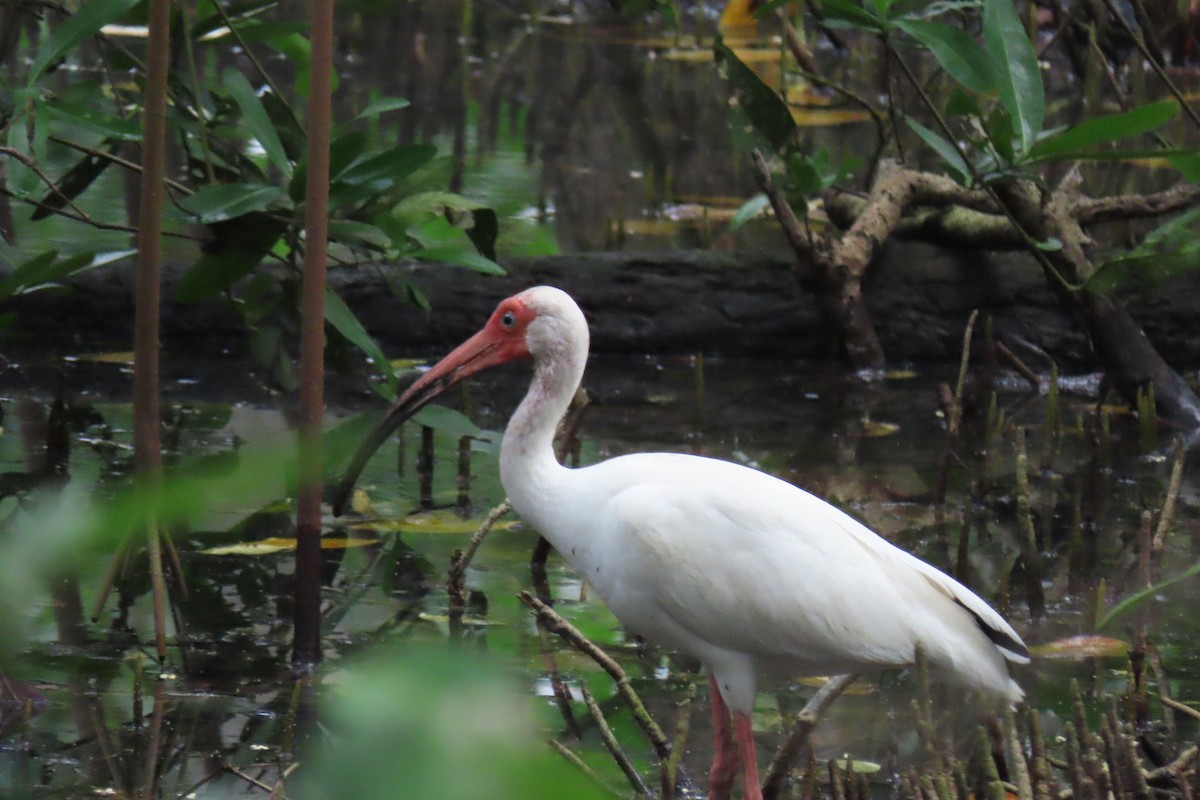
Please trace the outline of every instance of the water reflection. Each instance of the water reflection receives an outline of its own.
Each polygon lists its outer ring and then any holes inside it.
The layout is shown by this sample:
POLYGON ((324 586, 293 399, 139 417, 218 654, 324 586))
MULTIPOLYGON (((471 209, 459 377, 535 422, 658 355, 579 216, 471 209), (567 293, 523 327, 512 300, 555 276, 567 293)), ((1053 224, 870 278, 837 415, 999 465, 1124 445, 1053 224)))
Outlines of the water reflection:
MULTIPOLYGON (((1114 601, 1197 560, 1192 527, 1196 484, 1185 469, 1174 523, 1159 562, 1143 556, 1142 509, 1160 509, 1171 469, 1170 458, 1143 458, 1136 424, 1119 416, 1100 422, 1087 400, 1063 399, 1057 438, 1049 436, 1044 405, 1021 392, 1000 395, 999 410, 1026 427, 1030 489, 1027 498, 1043 572, 1035 584, 1046 595, 1044 616, 1031 611, 1012 433, 1001 426, 990 439, 983 408, 967 424, 948 473, 944 509, 936 492, 947 435, 939 413, 936 374, 863 385, 815 364, 600 358, 587 374, 590 400, 580 450, 583 462, 637 450, 686 450, 756 464, 816 491, 1000 603, 1032 645, 1093 632, 1094 622, 1114 601)), ((205 553, 212 547, 293 537, 289 507, 220 509, 226 524, 176 533, 188 593, 172 595, 174 640, 167 672, 141 653, 151 627, 145 561, 134 553, 116 583, 117 599, 96 625, 86 622, 83 609, 97 594, 110 556, 98 552, 52 582, 26 608, 31 641, 0 675, 0 773, 17 794, 89 795, 96 787, 128 796, 167 797, 273 789, 283 777, 312 712, 288 672, 292 556, 286 547, 264 555, 205 553)), ((324 550, 326 669, 384 642, 445 644, 450 639, 519 670, 544 726, 602 754, 576 688, 584 684, 605 709, 640 768, 653 774, 653 759, 613 698, 611 682, 583 657, 538 631, 514 594, 537 585, 564 616, 620 661, 662 725, 671 724, 690 685, 703 680, 693 664, 626 638, 618 623, 556 555, 550 554, 536 583, 528 567, 537 532, 519 528, 492 532, 455 588, 445 578, 470 533, 395 531, 388 522, 422 503, 414 466, 420 433, 405 430, 407 478, 397 481, 395 452, 382 451, 361 481, 381 522, 373 529, 333 529, 330 537, 375 537, 375 543, 324 550)), ((891 768, 921 758, 908 711, 917 686, 910 674, 891 673, 862 679, 818 727, 814 743, 818 757, 851 756, 891 768)), ((1101 633, 1152 647, 1143 670, 1186 698, 1200 690, 1200 654, 1190 633, 1197 586, 1187 581, 1101 633)), ((60 419, 71 420, 70 480, 105 487, 125 472, 129 407, 94 396, 85 402, 64 394, 60 419)), ((177 461, 231 457, 289 427, 282 415, 266 409, 195 404, 203 413, 178 410, 177 461)), ((1073 677, 1095 694, 1121 695, 1131 677, 1120 654, 1038 660, 1020 676, 1051 737, 1071 715, 1066 686, 1073 677)), ((52 399, 37 395, 8 405, 21 420, 19 435, 0 437, 0 469, 23 473, 42 464, 52 399)), ((452 509, 459 505, 463 451, 458 436, 435 433, 426 493, 432 505, 452 509)), ((785 681, 763 689, 757 713, 763 747, 814 690, 810 685, 785 681)), ((493 443, 476 442, 470 450, 470 511, 475 518, 500 500, 493 443)), ((477 422, 498 429, 518 398, 504 375, 471 389, 477 422)), ((955 742, 969 742, 978 711, 939 686, 937 708, 955 742)), ((701 776, 707 762, 705 716, 695 713, 684 768, 701 776)), ((46 491, 24 502, 50 503, 46 491)))

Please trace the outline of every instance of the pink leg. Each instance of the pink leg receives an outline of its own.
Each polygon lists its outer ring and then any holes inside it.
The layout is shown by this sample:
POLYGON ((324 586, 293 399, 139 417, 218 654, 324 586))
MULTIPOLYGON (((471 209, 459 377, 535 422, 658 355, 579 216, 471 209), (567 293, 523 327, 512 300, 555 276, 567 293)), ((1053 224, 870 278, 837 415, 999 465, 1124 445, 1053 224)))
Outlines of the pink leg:
POLYGON ((743 770, 743 796, 745 800, 763 800, 756 759, 756 753, 751 719, 749 715, 737 711, 733 716, 734 725, 739 755, 743 770))
POLYGON ((709 775, 708 792, 708 800, 729 800, 737 768, 737 755, 730 727, 730 716, 714 678, 710 677, 710 700, 714 737, 714 755, 709 775))

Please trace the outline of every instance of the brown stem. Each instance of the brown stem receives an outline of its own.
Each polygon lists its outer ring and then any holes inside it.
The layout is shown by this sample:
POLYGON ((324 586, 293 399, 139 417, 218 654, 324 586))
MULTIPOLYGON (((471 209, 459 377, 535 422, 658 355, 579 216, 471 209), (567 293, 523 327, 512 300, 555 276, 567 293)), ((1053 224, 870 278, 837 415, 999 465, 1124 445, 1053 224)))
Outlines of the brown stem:
POLYGON ((299 463, 293 664, 308 666, 320 661, 321 552, 320 547, 322 478, 321 471, 321 443, 324 408, 323 391, 324 328, 329 170, 329 145, 331 134, 331 84, 334 8, 333 0, 310 0, 312 70, 308 105, 307 176, 305 211, 305 244, 301 306, 299 463))

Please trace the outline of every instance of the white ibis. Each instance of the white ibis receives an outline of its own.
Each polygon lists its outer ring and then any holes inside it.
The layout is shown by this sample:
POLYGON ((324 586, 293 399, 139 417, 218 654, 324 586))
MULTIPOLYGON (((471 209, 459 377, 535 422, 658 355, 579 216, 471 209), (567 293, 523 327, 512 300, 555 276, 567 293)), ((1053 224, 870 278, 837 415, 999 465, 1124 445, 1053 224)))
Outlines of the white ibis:
POLYGON ((1028 663, 1028 651, 1016 631, 983 600, 949 576, 887 542, 843 512, 791 484, 751 468, 711 458, 669 453, 631 454, 576 470, 559 465, 552 447, 556 429, 583 377, 590 336, 583 313, 566 292, 539 286, 503 300, 482 329, 426 373, 406 391, 359 450, 338 489, 333 511, 340 513, 365 462, 393 429, 444 390, 479 371, 513 360, 533 359, 533 383, 506 428, 500 452, 501 481, 516 512, 544 535, 629 629, 658 644, 698 657, 709 673, 716 745, 709 781, 710 797, 728 797, 740 761, 745 799, 761 799, 751 722, 757 674, 823 675, 911 665, 920 646, 932 664, 965 685, 1017 702, 1024 694, 1008 673, 1006 662, 1028 663))

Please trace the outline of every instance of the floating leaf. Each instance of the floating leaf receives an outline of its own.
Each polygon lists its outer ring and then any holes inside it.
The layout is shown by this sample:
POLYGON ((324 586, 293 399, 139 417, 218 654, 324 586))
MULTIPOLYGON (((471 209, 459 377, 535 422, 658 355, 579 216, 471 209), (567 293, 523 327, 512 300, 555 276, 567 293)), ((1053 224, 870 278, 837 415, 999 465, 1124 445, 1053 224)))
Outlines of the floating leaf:
MULTIPOLYGON (((847 695, 862 696, 876 693, 875 685, 866 681, 854 681, 841 693, 847 695)), ((818 689, 823 687, 832 679, 827 676, 816 676, 814 677, 803 677, 795 679, 795 683, 806 687, 818 689)))
POLYGON ((796 125, 800 127, 828 127, 865 122, 871 119, 870 113, 863 109, 849 108, 794 108, 791 112, 796 125))
POLYGON ((892 435, 896 433, 900 430, 900 425, 893 423, 866 419, 862 421, 862 430, 864 435, 870 438, 880 438, 892 435))
POLYGON ((132 366, 134 362, 134 353, 131 351, 118 351, 116 352, 94 353, 81 354, 68 356, 64 359, 73 362, 83 362, 112 364, 124 366, 132 366))
MULTIPOLYGON (((298 546, 296 538, 271 537, 261 540, 205 549, 201 553, 209 555, 264 555, 293 550, 298 546)), ((321 537, 321 549, 342 549, 375 545, 379 543, 378 538, 355 538, 321 537)))
MULTIPOLYGON (((413 513, 403 518, 381 519, 358 523, 353 526, 356 530, 368 530, 380 533, 386 532, 432 534, 473 534, 483 522, 482 518, 465 518, 452 510, 446 509, 413 513)), ((494 525, 494 530, 508 530, 517 525, 517 520, 502 520, 494 525)))
POLYGON ((1031 654, 1044 658, 1081 660, 1091 658, 1125 656, 1130 648, 1129 642, 1110 637, 1084 634, 1065 638, 1030 648, 1031 654))
POLYGON ((355 488, 351 500, 350 507, 354 514, 365 515, 371 513, 372 507, 368 493, 364 490, 360 488, 355 488))

